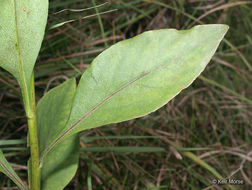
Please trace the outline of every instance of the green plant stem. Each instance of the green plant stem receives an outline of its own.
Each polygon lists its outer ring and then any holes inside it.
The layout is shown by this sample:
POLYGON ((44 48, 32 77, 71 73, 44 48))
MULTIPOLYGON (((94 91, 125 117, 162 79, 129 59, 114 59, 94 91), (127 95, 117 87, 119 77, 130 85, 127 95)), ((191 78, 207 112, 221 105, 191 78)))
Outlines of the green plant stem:
POLYGON ((19 35, 17 23, 17 19, 16 2, 17 1, 13 0, 15 19, 15 24, 16 38, 17 44, 16 46, 18 54, 17 54, 19 65, 20 74, 21 82, 22 92, 28 123, 29 137, 29 141, 31 153, 31 181, 29 185, 30 186, 32 190, 40 190, 40 176, 39 159, 39 155, 38 136, 37 132, 36 113, 36 104, 35 97, 34 76, 34 71, 32 74, 30 82, 30 87, 28 87, 27 81, 25 76, 23 63, 22 61, 20 47, 19 35))
POLYGON ((29 140, 31 156, 31 184, 30 186, 32 190, 40 190, 40 176, 41 170, 39 166, 39 154, 38 135, 37 131, 36 112, 36 105, 35 96, 34 77, 34 72, 32 75, 30 89, 30 100, 31 106, 27 109, 30 109, 30 113, 32 113, 31 117, 28 117, 28 122, 29 136, 29 140))

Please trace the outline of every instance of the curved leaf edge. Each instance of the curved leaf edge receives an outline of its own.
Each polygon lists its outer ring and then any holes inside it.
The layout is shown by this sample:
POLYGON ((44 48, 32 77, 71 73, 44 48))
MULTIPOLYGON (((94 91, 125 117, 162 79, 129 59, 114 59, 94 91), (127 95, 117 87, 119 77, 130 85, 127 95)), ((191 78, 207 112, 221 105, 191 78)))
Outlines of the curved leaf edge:
MULTIPOLYGON (((84 115, 83 117, 79 119, 76 123, 61 133, 61 135, 58 135, 58 138, 50 144, 43 154, 41 162, 42 161, 44 156, 46 156, 47 153, 51 151, 54 146, 59 143, 66 138, 69 134, 72 135, 71 132, 81 121, 85 119, 88 115, 84 115)), ((198 25, 191 28, 187 30, 167 29, 170 30, 172 30, 178 33, 188 32, 189 31, 194 29, 195 28, 205 26, 205 27, 210 26, 222 26, 224 31, 222 36, 223 37, 219 39, 218 44, 215 49, 213 49, 211 58, 213 56, 223 38, 227 32, 229 28, 229 26, 224 24, 208 24, 204 25, 198 25)), ((160 106, 155 109, 154 109, 151 111, 141 115, 138 115, 130 119, 129 120, 134 119, 145 116, 156 111, 166 104, 172 99, 176 96, 183 90, 190 86, 204 70, 207 65, 210 61, 212 59, 209 59, 206 65, 201 70, 198 75, 196 75, 190 83, 173 96, 167 101, 160 106)), ((141 34, 129 39, 121 41, 115 44, 108 48, 108 49, 122 43, 124 43, 128 41, 139 37, 140 36, 150 32, 164 30, 168 30, 166 29, 162 29, 158 30, 153 30, 144 32, 141 34)), ((94 63, 94 62, 98 56, 100 56, 103 52, 107 50, 107 49, 106 49, 93 60, 89 67, 84 73, 89 69, 91 68, 94 63)), ((148 74, 150 72, 147 72, 137 77, 140 79, 148 74)), ((94 127, 88 128, 86 128, 81 131, 84 131, 93 128, 95 128, 103 126, 103 125, 94 127)), ((127 120, 123 120, 121 121, 111 122, 110 124, 122 122, 127 120)), ((96 110, 96 105, 95 107, 88 113, 91 113, 96 110)), ((124 85, 127 86, 128 84, 124 85)), ((131 83, 133 82, 128 82, 131 83)))

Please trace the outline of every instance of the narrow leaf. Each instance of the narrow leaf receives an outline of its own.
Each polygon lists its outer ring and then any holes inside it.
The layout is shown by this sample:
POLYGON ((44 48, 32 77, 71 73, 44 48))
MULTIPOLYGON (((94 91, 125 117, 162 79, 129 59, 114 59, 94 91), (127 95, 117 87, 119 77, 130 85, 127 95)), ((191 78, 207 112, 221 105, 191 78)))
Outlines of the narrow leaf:
POLYGON ((5 158, 3 153, 1 149, 0 150, 0 172, 4 173, 7 176, 20 188, 18 189, 24 190, 28 190, 24 183, 22 181, 15 172, 12 168, 11 166, 5 158))
POLYGON ((168 151, 165 148, 161 147, 141 147, 131 146, 113 147, 109 147, 105 146, 107 147, 89 147, 81 148, 81 151, 86 152, 110 152, 123 153, 127 152, 134 153, 144 153, 159 152, 163 152, 168 151))
MULTIPOLYGON (((47 19, 48 11, 48 0, 0 0, 0 8, 1 6, 0 16, 0 67, 2 67, 15 76, 19 83, 23 92, 28 91, 32 72, 34 65, 38 55, 44 34, 47 19)), ((24 101, 27 103, 27 100, 24 101)))
POLYGON ((44 154, 48 152, 59 142, 66 137, 77 132, 112 123, 124 121, 143 116, 156 110, 165 104, 174 97, 182 90, 190 85, 204 69, 214 54, 218 46, 228 29, 227 25, 200 25, 188 30, 179 31, 174 29, 166 29, 146 32, 131 39, 120 42, 114 45, 102 53, 93 61, 91 66, 85 71, 79 83, 74 100, 73 106, 69 120, 63 130, 52 138, 49 146, 46 150, 44 154))
MULTIPOLYGON (((76 87, 75 81, 76 80, 72 79, 67 81, 61 85, 49 91, 39 102, 37 107, 38 125, 38 130, 40 151, 42 152, 47 145, 48 141, 54 133, 59 132, 64 127, 66 123, 70 113, 74 95, 76 87)), ((41 182, 42 190, 62 190, 68 184, 75 174, 78 165, 79 153, 79 135, 75 134, 56 146, 47 156, 44 160, 42 167, 41 182)))

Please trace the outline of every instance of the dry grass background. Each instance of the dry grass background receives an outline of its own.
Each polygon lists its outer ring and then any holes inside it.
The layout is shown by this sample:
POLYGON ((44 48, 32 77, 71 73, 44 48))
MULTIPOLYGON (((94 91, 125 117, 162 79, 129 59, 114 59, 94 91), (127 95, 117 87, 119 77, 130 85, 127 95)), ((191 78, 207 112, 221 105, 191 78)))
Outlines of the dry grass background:
MULTIPOLYGON (((44 92, 61 83, 68 78, 76 76, 78 80, 81 74, 101 51, 118 41, 132 37, 142 32, 153 29, 169 28, 186 29, 198 24, 224 23, 229 25, 230 29, 225 40, 220 46, 214 57, 201 76, 193 84, 165 106, 157 111, 143 118, 95 129, 82 133, 81 144, 81 157, 78 170, 75 177, 66 189, 73 190, 112 190, 172 189, 176 190, 193 189, 233 189, 248 190, 252 188, 252 80, 252 6, 251 1, 225 0, 112 0, 104 1, 90 0, 51 0, 50 5, 48 25, 39 57, 36 64, 36 79, 37 101, 41 98, 44 92), (244 180, 244 185, 229 186, 225 185, 214 185, 211 181, 219 175, 228 178, 244 180), (90 8, 96 5, 99 7, 77 12, 75 9, 90 8), (74 9, 60 12, 65 9, 74 9)), ((17 83, 12 76, 0 69, 0 145, 8 159, 22 178, 26 179, 28 152, 26 145, 27 126, 17 83)), ((16 189, 11 182, 0 173, 0 189, 16 189)))

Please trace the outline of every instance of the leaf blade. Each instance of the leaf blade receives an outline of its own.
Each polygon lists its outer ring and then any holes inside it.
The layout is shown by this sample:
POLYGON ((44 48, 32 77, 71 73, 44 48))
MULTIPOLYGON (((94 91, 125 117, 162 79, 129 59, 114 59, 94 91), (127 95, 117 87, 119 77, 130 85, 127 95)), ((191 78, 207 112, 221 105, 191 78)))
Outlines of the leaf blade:
POLYGON ((80 131, 112 123, 116 123, 143 116, 156 110, 165 104, 175 96, 182 90, 191 84, 204 69, 216 50, 228 29, 227 25, 200 25, 189 30, 179 31, 173 29, 152 31, 146 32, 129 40, 122 41, 106 50, 98 56, 84 73, 81 79, 77 89, 70 117, 63 131, 53 137, 55 138, 45 152, 49 152, 53 146, 66 137, 80 131))
MULTIPOLYGON (((125 92, 126 94, 125 89, 131 85, 131 86, 132 91, 130 91, 125 97, 124 95, 125 98, 131 94, 135 95, 135 97, 137 93, 138 95, 141 90, 144 90, 144 88, 137 86, 135 84, 139 81, 143 80, 151 75, 157 75, 157 80, 159 75, 165 76, 165 72, 170 69, 174 72, 177 72, 178 74, 185 73, 189 75, 185 80, 189 79, 185 85, 185 81, 181 81, 180 83, 176 82, 175 85, 171 85, 169 86, 171 87, 177 85, 178 86, 176 92, 177 93, 170 93, 171 95, 172 96, 168 97, 157 106, 156 107, 153 111, 160 107, 167 102, 167 98, 171 99, 183 89, 185 88, 192 83, 195 78, 200 74, 205 67, 206 66, 205 62, 208 62, 212 56, 215 51, 217 47, 216 47, 220 40, 217 40, 218 43, 215 42, 213 50, 210 52, 210 56, 207 56, 207 60, 203 60, 204 63, 200 65, 202 67, 198 69, 197 68, 196 72, 192 72, 195 67, 192 67, 191 73, 189 73, 183 69, 183 72, 179 71, 183 68, 179 68, 178 64, 177 63, 170 66, 169 66, 169 62, 162 65, 162 64, 158 65, 153 68, 140 68, 144 65, 141 63, 136 66, 139 67, 135 70, 139 70, 138 74, 139 75, 135 77, 130 76, 134 69, 135 71, 134 64, 135 60, 131 61, 133 69, 127 66, 124 68, 120 68, 120 71, 121 70, 125 69, 127 71, 128 69, 130 74, 126 73, 126 75, 123 70, 121 73, 117 74, 117 76, 122 75, 124 74, 124 76, 117 77, 115 80, 119 80, 125 76, 125 78, 129 77, 133 78, 133 79, 122 86, 122 84, 125 82, 120 82, 119 87, 115 87, 120 90, 112 90, 112 93, 107 93, 103 99, 98 103, 95 105, 100 108, 112 97, 116 99, 116 95, 123 91, 125 92), (167 69, 162 72, 161 67, 163 70, 163 66, 167 66, 166 64, 168 64, 167 69), (138 87, 138 93, 135 92, 137 88, 138 87), (175 66, 175 69, 171 68, 175 66), (196 76, 192 75, 196 73, 196 76), (135 85, 136 88, 132 87, 135 85)), ((100 77, 99 82, 103 83, 99 86, 100 88, 94 87, 97 89, 95 89, 91 92, 89 97, 85 97, 85 99, 92 100, 92 95, 102 93, 101 90, 105 90, 111 88, 108 86, 112 86, 113 83, 113 79, 107 80, 106 79, 110 77, 107 75, 110 74, 114 74, 108 69, 112 69, 108 67, 105 69, 101 66, 103 69, 103 73, 99 73, 100 71, 95 74, 96 71, 92 71, 93 68, 90 68, 83 76, 78 87, 72 112, 68 123, 70 127, 76 124, 78 124, 76 126, 83 121, 86 117, 84 117, 81 122, 80 119, 77 120, 76 118, 81 118, 82 113, 81 111, 87 112, 85 113, 88 114, 91 112, 83 111, 87 108, 82 109, 80 106, 76 106, 79 104, 84 105, 82 106, 88 105, 82 97, 83 92, 87 90, 88 89, 92 89, 92 84, 88 84, 90 79, 88 78, 92 78, 93 80, 92 75, 97 78, 100 77), (108 74, 104 74, 107 70, 108 74), (107 85, 104 83, 108 82, 108 84, 107 85), (100 82, 102 81, 106 81, 104 82, 100 82), (87 72, 90 71, 90 73, 87 72), (82 102, 79 101, 82 100, 82 102)), ((134 113, 127 117, 120 119, 119 114, 118 117, 113 117, 115 118, 115 122, 119 122, 134 117, 133 115, 137 114, 136 117, 142 116, 146 114, 146 110, 145 109, 144 111, 142 106, 141 108, 134 113), (137 113, 136 112, 140 112, 142 113, 137 113)), ((144 42, 139 42, 139 46, 145 48, 146 48, 146 46, 151 40, 151 38, 154 42, 156 39, 155 39, 157 35, 156 34, 152 35, 153 34, 149 33, 151 35, 150 39, 146 40, 144 45, 140 44, 144 42)), ((148 86, 151 88, 156 88, 157 85, 159 88, 166 87, 165 85, 160 85, 160 81, 156 82, 154 80, 152 86, 148 86)), ((98 56, 98 58, 94 61, 93 66, 94 68, 96 63, 100 64, 100 65, 104 64, 104 60, 98 56)), ((105 59, 111 57, 112 53, 114 57, 117 52, 116 48, 107 53, 107 57, 105 59)), ((125 102, 124 105, 128 105, 126 104, 130 101, 129 100, 123 101, 124 97, 122 98, 118 101, 118 105, 120 102, 120 110, 123 106, 121 104, 123 102, 125 102)), ((142 101, 143 96, 139 96, 138 100, 134 100, 140 103, 139 106, 141 105, 141 102, 149 102, 146 98, 142 101)), ((172 80, 176 79, 179 80, 174 74, 170 73, 169 73, 172 77, 169 76, 164 79, 172 80)), ((132 50, 128 50, 131 45, 132 44, 136 43, 137 39, 135 42, 131 42, 131 44, 122 50, 119 51, 123 52, 130 51, 132 50)), ((147 97, 151 99, 155 94, 155 91, 149 90, 148 89, 145 91, 151 93, 151 96, 147 97)), ((176 61, 180 62, 181 66, 185 66, 182 64, 186 61, 181 58, 176 58, 177 60, 176 61)), ((93 126, 90 125, 91 129, 94 125, 102 125, 107 124, 110 122, 106 122, 104 123, 100 123, 94 124, 92 123, 93 126)), ((157 49, 156 57, 158 57, 157 55, 160 55, 160 50, 158 47, 157 49)), ((141 56, 138 56, 139 59, 148 53, 147 52, 146 50, 141 56)), ((134 52, 128 54, 128 57, 136 55, 134 52)), ((149 82, 150 83, 151 81, 147 79, 147 82, 141 84, 142 86, 149 82)), ((147 58, 148 59, 153 59, 154 54, 147 58)), ((113 71, 114 73, 118 71, 118 65, 117 68, 113 71)), ((187 40, 191 38, 191 35, 188 35, 187 40)), ((195 37, 195 35, 199 35, 197 31, 193 36, 195 37)), ((180 39, 175 39, 179 41, 183 38, 181 35, 180 39)), ((223 33, 222 32, 222 37, 218 36, 218 38, 222 39, 223 35, 223 33)), ((182 46, 179 45, 174 51, 177 51, 177 48, 182 46)), ((154 47, 152 46, 147 47, 151 49, 154 47)), ((134 112, 135 107, 130 112, 134 112)), ((132 47, 133 51, 137 49, 132 47)), ((120 63, 120 67, 124 66, 120 63)), ((160 39, 161 39, 163 35, 162 33, 160 39)), ((96 108, 95 106, 91 105, 92 107, 96 108)), ((144 67, 149 67, 147 66, 145 64, 144 67)), ((161 31, 157 31, 161 33, 163 32, 161 31)), ((175 55, 177 57, 181 55, 176 55, 175 55)), ((145 58, 144 61, 148 61, 145 58)), ((151 111, 147 111, 148 114, 151 111)), ((114 115, 117 112, 113 112, 114 115)), ((190 48, 194 47, 196 46, 190 46, 192 47, 190 48)), ((209 48, 206 50, 209 51, 209 48)), ((109 65, 112 67, 112 64, 109 65)), ((176 33, 176 31, 172 31, 174 32, 176 33)), ((144 34, 148 35, 148 33, 144 34)), ((178 42, 176 43, 180 43, 182 42, 178 42)), ((177 54, 177 52, 173 53, 177 54)), ((102 53, 101 55, 100 57, 102 57, 102 53)), ((95 67, 99 67, 98 65, 95 67)), ((186 68, 190 69, 190 67, 186 68)), ((121 79, 121 81, 125 80, 121 79)), ((91 109, 89 108, 89 110, 93 110, 91 109)), ((100 116, 102 116, 102 112, 100 116)), ((107 113, 107 117, 109 116, 107 113)), ((180 35, 178 32, 177 34, 180 35)), ((138 38, 140 38, 139 35, 138 38)), ((161 42, 156 42, 159 43, 161 42)), ((127 64, 126 62, 125 65, 127 64)), ((162 82, 164 81, 163 79, 162 82)), ((171 90, 170 88, 169 91, 171 90)), ((111 109, 113 108, 108 108, 111 109)), ((126 111, 127 107, 125 110, 126 111)), ((190 34, 190 30, 189 33, 190 34)))
MULTIPOLYGON (((39 102, 37 107, 38 125, 38 131, 40 151, 42 153, 48 142, 52 134, 56 133, 65 126, 65 122, 66 123, 69 116, 76 87, 75 80, 71 79, 59 86, 49 91, 39 102)), ((54 149, 44 158, 41 173, 41 182, 42 190, 61 190, 67 185, 74 175, 76 171, 78 166, 79 152, 79 136, 80 135, 76 134, 66 139, 64 142, 56 145, 54 149)))

